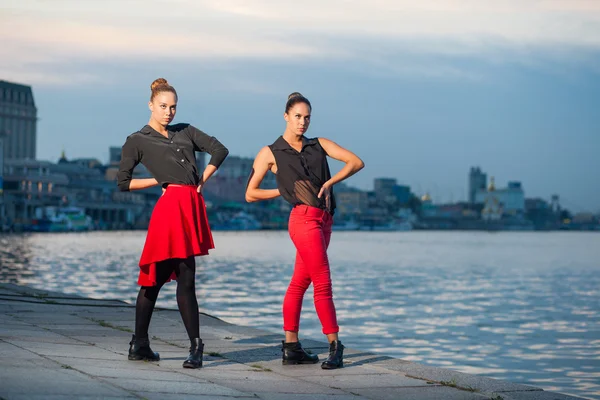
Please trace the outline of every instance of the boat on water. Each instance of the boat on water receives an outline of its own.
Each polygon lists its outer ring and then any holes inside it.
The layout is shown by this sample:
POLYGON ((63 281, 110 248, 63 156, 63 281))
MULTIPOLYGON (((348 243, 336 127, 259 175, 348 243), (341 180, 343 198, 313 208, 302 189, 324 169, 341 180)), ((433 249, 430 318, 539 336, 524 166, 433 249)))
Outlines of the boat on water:
POLYGON ((234 214, 219 213, 217 221, 211 224, 211 230, 217 230, 240 231, 258 230, 262 228, 261 224, 254 216, 243 211, 241 211, 234 214))
POLYGON ((27 231, 38 232, 81 232, 93 230, 94 225, 90 216, 86 215, 83 208, 76 207, 72 206, 68 207, 63 207, 47 206, 45 207, 38 207, 35 212, 36 216, 26 228, 27 231))

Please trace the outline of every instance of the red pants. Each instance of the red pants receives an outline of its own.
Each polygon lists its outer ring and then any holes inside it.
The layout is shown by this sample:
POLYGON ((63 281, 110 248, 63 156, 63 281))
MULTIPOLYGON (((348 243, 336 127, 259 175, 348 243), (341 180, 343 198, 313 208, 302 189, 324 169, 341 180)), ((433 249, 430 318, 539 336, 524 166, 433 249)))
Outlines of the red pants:
POLYGON ((339 329, 337 322, 335 307, 333 302, 332 287, 328 257, 326 252, 330 241, 333 220, 331 215, 326 211, 311 206, 299 205, 292 209, 289 220, 289 234, 297 250, 294 272, 285 296, 283 305, 284 331, 298 332, 303 297, 310 284, 313 283, 315 307, 322 326, 322 330, 324 334, 338 333, 339 329))

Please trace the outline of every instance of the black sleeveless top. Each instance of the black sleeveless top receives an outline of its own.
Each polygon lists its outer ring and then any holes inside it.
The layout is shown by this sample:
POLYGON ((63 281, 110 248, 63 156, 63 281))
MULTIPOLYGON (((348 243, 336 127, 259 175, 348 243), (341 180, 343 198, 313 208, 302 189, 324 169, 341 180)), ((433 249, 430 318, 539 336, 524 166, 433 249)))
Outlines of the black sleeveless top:
POLYGON ((323 184, 331 178, 330 170, 327 160, 327 154, 320 144, 318 138, 304 138, 302 148, 300 152, 291 147, 281 135, 273 144, 269 146, 274 156, 277 166, 276 178, 279 190, 283 198, 293 205, 303 204, 326 210, 333 215, 335 208, 335 198, 331 187, 330 194, 327 199, 323 195, 319 200, 318 194, 323 184))

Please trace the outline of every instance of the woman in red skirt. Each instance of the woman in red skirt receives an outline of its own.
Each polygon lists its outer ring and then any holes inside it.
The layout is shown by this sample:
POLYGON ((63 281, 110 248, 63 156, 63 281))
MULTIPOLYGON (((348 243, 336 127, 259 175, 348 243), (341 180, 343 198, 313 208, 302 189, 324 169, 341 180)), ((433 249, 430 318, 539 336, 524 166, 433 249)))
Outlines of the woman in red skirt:
POLYGON ((289 220, 289 234, 297 250, 294 272, 284 299, 283 312, 285 340, 282 344, 282 364, 311 364, 319 361, 317 356, 304 351, 298 337, 300 314, 304 293, 312 282, 314 290, 314 304, 324 332, 330 344, 329 356, 322 364, 323 370, 343 367, 343 347, 338 337, 339 330, 333 298, 329 263, 326 251, 330 241, 335 203, 333 185, 351 176, 364 167, 362 160, 354 154, 326 138, 309 138, 303 137, 309 127, 312 108, 310 102, 299 93, 292 93, 288 98, 284 115, 287 125, 284 133, 272 144, 261 149, 256 157, 246 191, 246 200, 250 202, 272 199, 281 196, 293 205, 289 220), (276 174, 278 188, 269 190, 259 189, 260 183, 269 170, 276 174), (327 156, 345 163, 344 167, 331 178, 327 156))
POLYGON ((216 139, 188 124, 169 125, 176 114, 177 96, 175 89, 164 79, 160 78, 152 82, 149 106, 151 113, 150 122, 140 130, 129 136, 122 148, 122 156, 117 178, 119 188, 124 191, 145 189, 157 185, 162 185, 163 193, 156 204, 152 214, 144 247, 139 264, 140 270, 138 282, 141 286, 136 302, 135 333, 130 344, 128 359, 158 361, 160 355, 152 351, 149 345, 148 330, 156 299, 163 284, 173 279, 177 280, 176 298, 180 313, 191 342, 190 353, 182 365, 186 368, 198 368, 202 366, 203 345, 199 332, 199 317, 195 286, 195 256, 207 255, 214 246, 201 189, 228 155, 228 150, 216 139), (195 158, 196 151, 208 152, 211 158, 202 175, 198 171, 195 158), (132 180, 132 172, 138 163, 142 163, 154 178, 132 180))

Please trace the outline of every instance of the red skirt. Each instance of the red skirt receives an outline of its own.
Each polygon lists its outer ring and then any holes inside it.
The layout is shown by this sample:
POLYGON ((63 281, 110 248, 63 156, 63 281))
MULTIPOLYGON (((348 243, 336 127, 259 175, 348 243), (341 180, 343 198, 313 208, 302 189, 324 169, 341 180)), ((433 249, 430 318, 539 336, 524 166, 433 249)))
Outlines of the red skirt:
MULTIPOLYGON (((197 192, 196 186, 178 185, 169 185, 164 194, 160 197, 155 206, 150 220, 146 240, 139 263, 140 269, 138 284, 142 286, 156 286, 156 263, 169 259, 178 258, 183 259, 193 256, 207 255, 209 250, 214 248, 213 240, 207 217, 205 204, 202 195, 197 192)), ((168 281, 176 278, 174 272, 168 281)))

